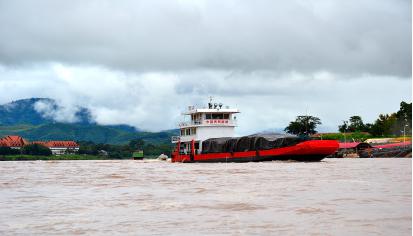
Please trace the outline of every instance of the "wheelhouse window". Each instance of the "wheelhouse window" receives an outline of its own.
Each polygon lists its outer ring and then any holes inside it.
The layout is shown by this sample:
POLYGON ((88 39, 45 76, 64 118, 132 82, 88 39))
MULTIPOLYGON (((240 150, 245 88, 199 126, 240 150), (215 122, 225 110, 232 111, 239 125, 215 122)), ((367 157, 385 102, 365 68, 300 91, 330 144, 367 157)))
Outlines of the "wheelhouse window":
POLYGON ((205 119, 209 120, 210 119, 230 119, 230 114, 217 113, 214 113, 210 114, 205 114, 205 119))
POLYGON ((196 128, 188 128, 184 129, 181 129, 180 132, 181 136, 185 136, 194 135, 196 134, 196 128))
POLYGON ((200 124, 201 122, 202 117, 201 114, 196 114, 194 115, 193 116, 193 120, 192 120, 194 124, 200 124))
POLYGON ((221 113, 216 113, 212 114, 212 119, 223 119, 223 114, 221 113))

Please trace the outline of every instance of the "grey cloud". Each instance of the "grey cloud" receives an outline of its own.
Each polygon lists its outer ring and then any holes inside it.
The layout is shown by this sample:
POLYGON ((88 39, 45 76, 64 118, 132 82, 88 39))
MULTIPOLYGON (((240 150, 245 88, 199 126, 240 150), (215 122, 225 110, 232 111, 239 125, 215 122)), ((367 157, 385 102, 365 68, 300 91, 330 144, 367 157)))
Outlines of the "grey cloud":
POLYGON ((39 101, 34 104, 34 109, 45 118, 53 119, 54 120, 60 122, 66 122, 70 123, 77 122, 79 121, 79 117, 76 116, 76 114, 79 110, 80 109, 76 106, 66 106, 64 107, 50 101, 39 101))
POLYGON ((367 0, 333 1, 144 1, 64 1, 45 0, 41 1, 0 1, 0 63, 7 65, 22 65, 47 62, 60 62, 70 64, 101 65, 119 70, 146 72, 150 71, 175 72, 191 70, 260 71, 312 73, 319 71, 327 71, 332 73, 358 75, 365 74, 388 75, 407 77, 411 75, 411 1, 380 1, 367 0))
POLYGON ((82 1, 78 0, 0 1, 0 102, 4 103, 21 98, 34 97, 49 97, 57 100, 61 109, 54 113, 46 106, 37 108, 56 119, 72 120, 78 107, 85 107, 91 110, 93 119, 100 124, 129 124, 142 129, 155 130, 175 128, 180 119, 179 113, 189 105, 204 106, 209 96, 241 110, 238 133, 246 134, 262 130, 285 127, 295 116, 308 112, 322 118, 322 130, 335 131, 341 120, 355 114, 360 115, 369 123, 380 113, 397 111, 400 100, 411 101, 411 1, 336 0, 248 1, 163 1, 159 0, 143 1, 124 0, 115 2, 102 0, 82 1))
POLYGON ((303 90, 309 89, 309 85, 325 84, 326 80, 351 79, 351 77, 345 77, 331 74, 324 71, 304 74, 295 72, 283 73, 277 73, 270 71, 255 71, 251 72, 237 71, 228 72, 226 71, 197 71, 191 72, 181 73, 179 82, 175 86, 175 91, 179 94, 196 94, 206 96, 213 94, 229 96, 255 96, 255 95, 276 97, 291 96, 291 92, 301 94, 303 90), (295 92, 290 89, 295 87, 295 92))
POLYGON ((366 122, 372 122, 379 114, 397 111, 400 101, 411 101, 411 80, 406 78, 400 79, 396 77, 366 75, 343 80, 340 75, 327 72, 319 72, 312 74, 293 73, 277 74, 267 72, 239 73, 220 71, 206 71, 171 73, 145 73, 141 74, 117 72, 98 67, 84 67, 66 66, 58 64, 45 67, 41 70, 19 70, 3 69, 0 74, 0 92, 0 103, 6 103, 20 98, 35 97, 49 97, 57 100, 61 109, 55 112, 48 112, 47 106, 42 109, 56 119, 69 119, 74 116, 78 107, 85 107, 91 110, 92 119, 100 124, 128 124, 146 130, 156 131, 175 128, 182 118, 179 114, 189 105, 205 106, 210 95, 214 97, 215 101, 240 109, 242 113, 238 117, 239 127, 236 131, 240 134, 247 134, 263 130, 285 127, 295 116, 307 113, 320 117, 323 123, 319 130, 326 131, 336 131, 339 123, 352 115, 361 115, 366 122), (190 88, 178 89, 186 86, 190 88), (48 78, 44 80, 38 78, 48 78))

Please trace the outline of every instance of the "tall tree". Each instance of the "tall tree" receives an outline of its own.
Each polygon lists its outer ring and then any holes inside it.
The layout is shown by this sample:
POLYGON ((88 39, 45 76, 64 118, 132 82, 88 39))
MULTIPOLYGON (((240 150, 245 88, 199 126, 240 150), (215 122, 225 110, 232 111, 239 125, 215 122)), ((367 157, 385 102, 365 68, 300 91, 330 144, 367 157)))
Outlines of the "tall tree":
POLYGON ((400 104, 400 108, 398 112, 396 114, 397 118, 399 118, 404 120, 405 119, 411 123, 412 119, 412 103, 407 103, 403 101, 400 104))
POLYGON ((340 125, 339 127, 339 131, 343 133, 344 132, 367 132, 369 131, 368 128, 370 125, 371 124, 364 124, 362 118, 359 116, 351 116, 349 120, 350 121, 343 121, 343 125, 340 125))
POLYGON ((353 130, 355 132, 359 132, 364 131, 365 127, 364 123, 363 122, 361 117, 359 116, 353 116, 349 118, 350 124, 349 128, 353 130))
POLYGON ((308 135, 317 133, 316 129, 318 125, 322 124, 320 120, 320 118, 312 116, 297 116, 296 120, 291 122, 290 123, 284 130, 288 133, 299 135, 308 135))
POLYGON ((396 113, 386 114, 380 114, 379 117, 371 127, 370 129, 370 133, 375 136, 401 135, 404 135, 403 131, 407 134, 411 134, 412 118, 412 103, 407 103, 403 101, 400 104, 400 109, 396 113))
POLYGON ((403 132, 406 132, 406 135, 410 134, 411 136, 412 120, 412 103, 407 103, 403 101, 400 104, 400 108, 398 112, 396 113, 397 123, 395 127, 394 126, 395 133, 399 135, 403 135, 403 132))
POLYGON ((348 132, 349 128, 348 127, 348 121, 343 121, 343 124, 338 126, 338 128, 339 132, 343 133, 348 132))
POLYGON ((371 127, 370 132, 373 136, 386 136, 394 134, 393 129, 397 122, 397 118, 395 114, 395 113, 391 114, 380 114, 379 117, 371 127))

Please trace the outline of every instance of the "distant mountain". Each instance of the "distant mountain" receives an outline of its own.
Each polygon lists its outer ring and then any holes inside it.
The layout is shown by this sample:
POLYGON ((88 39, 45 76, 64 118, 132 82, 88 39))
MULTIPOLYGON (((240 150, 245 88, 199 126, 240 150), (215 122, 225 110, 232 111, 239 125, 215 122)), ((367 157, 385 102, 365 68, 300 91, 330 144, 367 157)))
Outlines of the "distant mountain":
POLYGON ((132 139, 141 138, 145 140, 145 142, 157 144, 161 143, 170 144, 170 136, 177 135, 178 131, 174 130, 153 133, 141 131, 131 126, 122 124, 116 125, 99 125, 93 122, 90 118, 90 112, 84 108, 79 108, 76 114, 76 122, 68 123, 57 122, 49 116, 43 114, 36 109, 36 103, 41 102, 49 105, 48 109, 60 109, 54 100, 46 98, 31 98, 16 101, 0 106, 0 136, 11 135, 19 135, 30 140, 65 140, 88 141, 92 141, 96 143, 106 143, 117 144, 126 143, 132 139))
MULTIPOLYGON (((14 101, 0 106, 0 124, 4 125, 8 125, 27 124, 36 125, 56 122, 51 116, 44 112, 42 113, 40 109, 36 109, 36 104, 47 105, 48 113, 58 112, 59 107, 55 100, 47 98, 30 98, 14 101)), ((79 108, 79 110, 73 115, 77 118, 75 123, 88 124, 95 123, 91 120, 90 111, 85 108, 79 108)))
POLYGON ((84 125, 80 124, 58 123, 50 123, 36 126, 32 125, 20 125, 8 126, 0 125, 0 136, 13 135, 18 135, 30 140, 64 140, 87 141, 92 141, 96 143, 102 143, 119 144, 126 143, 133 139, 141 138, 146 142, 156 144, 163 143, 170 144, 170 136, 177 135, 177 131, 148 132, 125 130, 124 127, 110 126, 104 126, 93 124, 84 125))

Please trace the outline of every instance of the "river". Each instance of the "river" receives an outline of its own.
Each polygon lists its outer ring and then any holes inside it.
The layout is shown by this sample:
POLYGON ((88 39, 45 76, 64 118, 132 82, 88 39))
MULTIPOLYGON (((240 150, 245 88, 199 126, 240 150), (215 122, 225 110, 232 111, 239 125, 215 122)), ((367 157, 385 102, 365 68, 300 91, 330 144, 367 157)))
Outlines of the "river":
POLYGON ((0 235, 217 235, 411 235, 412 209, 412 159, 384 159, 329 159, 316 163, 285 162, 184 164, 155 161, 135 161, 131 160, 109 161, 52 161, 0 162, 0 235))

